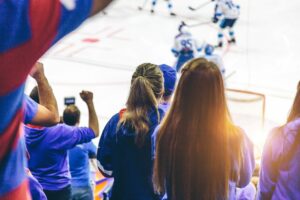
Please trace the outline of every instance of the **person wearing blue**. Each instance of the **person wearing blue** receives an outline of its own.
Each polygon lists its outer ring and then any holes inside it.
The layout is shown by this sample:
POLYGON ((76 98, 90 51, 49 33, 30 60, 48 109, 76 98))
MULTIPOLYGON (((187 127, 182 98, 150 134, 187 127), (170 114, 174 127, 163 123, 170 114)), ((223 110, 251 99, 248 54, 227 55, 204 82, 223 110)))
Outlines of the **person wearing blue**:
POLYGON ((114 179, 110 200, 158 200, 160 197, 154 192, 152 182, 152 171, 153 163, 151 155, 151 137, 155 128, 161 120, 163 114, 162 110, 158 108, 159 100, 163 94, 163 76, 159 66, 150 63, 146 63, 138 66, 132 76, 129 96, 126 104, 126 108, 113 116, 106 125, 102 133, 97 152, 98 167, 105 177, 113 177, 114 179))
POLYGON ((223 78, 219 69, 213 62, 210 62, 203 58, 198 58, 188 62, 182 70, 182 74, 178 83, 171 106, 160 126, 155 142, 156 141, 153 177, 153 182, 155 190, 162 195, 166 193, 168 200, 200 200, 204 199, 219 200, 236 200, 236 187, 242 188, 248 185, 251 179, 255 165, 253 147, 252 143, 242 129, 233 124, 226 102, 223 78))
MULTIPOLYGON (((71 198, 71 179, 68 162, 68 150, 73 148, 78 144, 90 142, 94 138, 98 136, 99 130, 98 120, 93 103, 93 93, 86 91, 82 91, 80 95, 82 99, 87 105, 89 113, 89 127, 75 127, 64 124, 59 124, 52 127, 43 127, 30 124, 25 125, 25 130, 26 146, 30 156, 28 166, 32 174, 39 182, 42 186, 48 200, 67 200, 71 198)), ((40 96, 37 94, 32 92, 30 96, 40 96)))
POLYGON ((196 57, 198 57, 198 53, 202 50, 202 46, 199 45, 197 41, 192 35, 188 28, 184 22, 181 22, 181 23, 178 28, 179 33, 175 38, 174 46, 171 50, 174 55, 177 59, 175 66, 175 67, 178 73, 180 70, 183 64, 192 59, 196 57))
POLYGON ((161 71, 162 71, 164 79, 164 92, 162 97, 160 101, 159 108, 160 108, 166 113, 170 106, 173 93, 175 89, 177 78, 177 74, 175 69, 165 64, 163 64, 159 66, 161 71))
MULTIPOLYGON (((171 0, 165 0, 167 4, 169 10, 170 16, 176 16, 176 14, 172 11, 173 7, 171 0)), ((154 13, 155 12, 155 8, 157 4, 157 0, 152 0, 152 4, 151 13, 154 13)))
POLYGON ((230 38, 228 41, 229 45, 231 43, 236 43, 235 34, 233 29, 236 22, 240 14, 240 6, 235 4, 232 0, 216 0, 216 3, 214 15, 212 19, 213 23, 218 23, 220 19, 218 38, 218 47, 222 47, 223 45, 223 39, 224 35, 223 31, 227 28, 229 29, 229 34, 230 38))
MULTIPOLYGON (((91 142, 80 144, 69 150, 69 162, 71 177, 72 200, 93 200, 93 190, 91 186, 90 171, 89 159, 95 159, 96 155, 97 147, 91 142)), ((63 116, 63 122, 70 126, 74 126, 78 127, 80 120, 80 111, 77 106, 73 105, 68 105, 64 111, 63 116)))
POLYGON ((300 170, 300 121, 300 81, 297 87, 296 95, 286 123, 282 126, 274 128, 270 133, 265 143, 265 144, 262 156, 261 167, 257 198, 259 200, 282 200, 280 199, 291 200, 300 199, 300 180, 299 176, 300 170))
POLYGON ((219 68, 223 76, 224 76, 226 71, 224 65, 222 57, 219 55, 214 53, 215 48, 214 47, 214 46, 210 44, 206 44, 202 46, 204 46, 204 55, 203 57, 209 61, 214 62, 219 68))

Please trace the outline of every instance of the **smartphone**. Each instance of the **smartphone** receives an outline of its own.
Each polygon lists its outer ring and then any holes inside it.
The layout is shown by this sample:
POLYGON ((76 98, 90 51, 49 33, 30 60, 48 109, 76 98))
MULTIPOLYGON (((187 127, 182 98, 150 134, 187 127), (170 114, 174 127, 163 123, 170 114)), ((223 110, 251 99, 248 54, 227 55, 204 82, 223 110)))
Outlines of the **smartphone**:
POLYGON ((75 97, 65 97, 64 100, 64 104, 67 106, 76 104, 75 103, 75 97))

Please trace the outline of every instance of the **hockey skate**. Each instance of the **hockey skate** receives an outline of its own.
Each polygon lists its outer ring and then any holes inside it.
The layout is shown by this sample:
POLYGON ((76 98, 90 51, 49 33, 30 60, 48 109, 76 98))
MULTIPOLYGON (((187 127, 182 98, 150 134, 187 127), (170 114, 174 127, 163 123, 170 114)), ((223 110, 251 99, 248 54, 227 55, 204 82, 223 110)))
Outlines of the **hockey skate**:
POLYGON ((233 38, 229 40, 228 43, 231 44, 236 44, 236 42, 235 38, 233 38))
POLYGON ((215 48, 222 48, 223 46, 223 42, 219 42, 218 44, 213 47, 215 48))

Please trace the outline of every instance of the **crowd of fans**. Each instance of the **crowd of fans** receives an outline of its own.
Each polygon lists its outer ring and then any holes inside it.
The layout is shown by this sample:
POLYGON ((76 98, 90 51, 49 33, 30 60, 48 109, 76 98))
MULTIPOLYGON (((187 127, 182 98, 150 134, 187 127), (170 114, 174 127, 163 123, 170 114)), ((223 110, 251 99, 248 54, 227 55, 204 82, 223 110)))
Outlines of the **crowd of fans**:
POLYGON ((197 58, 185 63, 181 71, 181 76, 178 82, 176 70, 169 66, 145 63, 138 66, 132 76, 130 89, 125 108, 116 108, 116 113, 106 124, 99 141, 98 150, 91 141, 99 135, 99 124, 93 101, 93 92, 82 91, 79 96, 87 104, 89 115, 89 127, 80 127, 80 110, 74 105, 67 106, 64 111, 61 124, 56 100, 41 63, 35 63, 49 47, 75 28, 88 17, 102 10, 111 0, 83 0, 71 1, 48 0, 40 1, 28 0, 26 1, 0 1, 0 10, 3 15, 0 19, 0 36, 0 184, 0 200, 47 200, 93 199, 93 189, 90 184, 89 159, 97 159, 98 170, 105 176, 114 178, 114 183, 108 195, 110 200, 156 200, 161 199, 176 200, 275 199, 300 199, 299 159, 300 153, 300 118, 300 84, 286 124, 272 129, 264 148, 258 182, 251 182, 255 168, 253 145, 242 127, 237 127, 232 120, 227 105, 222 74, 216 64, 203 58, 197 58), (29 73, 36 81, 37 85, 28 96, 24 94, 24 82, 29 73))

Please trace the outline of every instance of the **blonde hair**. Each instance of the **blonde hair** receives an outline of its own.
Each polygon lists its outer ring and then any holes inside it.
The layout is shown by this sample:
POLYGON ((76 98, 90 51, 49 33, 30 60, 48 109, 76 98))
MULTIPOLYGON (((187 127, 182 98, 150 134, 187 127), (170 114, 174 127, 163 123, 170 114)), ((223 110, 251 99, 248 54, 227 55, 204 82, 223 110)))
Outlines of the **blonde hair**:
POLYGON ((122 116, 120 120, 119 124, 129 124, 135 131, 137 135, 136 138, 136 144, 141 147, 144 143, 145 138, 149 131, 149 125, 148 112, 152 109, 156 110, 159 119, 158 106, 158 99, 162 97, 163 91, 163 76, 161 71, 158 66, 150 63, 146 63, 138 66, 136 70, 132 76, 131 85, 130 91, 126 106, 126 110, 122 116))

